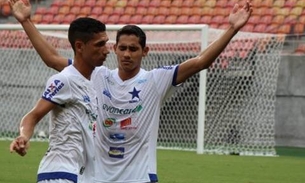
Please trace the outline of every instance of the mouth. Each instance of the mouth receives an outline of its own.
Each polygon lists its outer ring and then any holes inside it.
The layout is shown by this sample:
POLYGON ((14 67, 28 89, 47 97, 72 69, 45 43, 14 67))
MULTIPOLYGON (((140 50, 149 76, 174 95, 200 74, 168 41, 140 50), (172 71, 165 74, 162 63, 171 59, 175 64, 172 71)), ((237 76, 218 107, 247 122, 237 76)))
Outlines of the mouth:
POLYGON ((121 63, 124 64, 131 64, 133 62, 129 60, 122 60, 121 63))

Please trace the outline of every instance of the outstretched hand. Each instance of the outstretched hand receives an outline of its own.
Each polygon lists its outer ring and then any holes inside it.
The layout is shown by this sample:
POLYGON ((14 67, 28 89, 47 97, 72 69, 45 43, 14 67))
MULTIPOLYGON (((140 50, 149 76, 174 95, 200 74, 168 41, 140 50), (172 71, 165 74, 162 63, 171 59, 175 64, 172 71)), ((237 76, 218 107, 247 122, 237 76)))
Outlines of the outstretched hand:
POLYGON ((27 152, 27 150, 29 147, 29 142, 27 138, 26 140, 26 138, 22 136, 18 136, 10 145, 10 151, 11 153, 15 152, 19 154, 21 156, 25 156, 27 152))
POLYGON ((20 23, 25 21, 30 18, 31 14, 31 5, 29 1, 30 0, 10 0, 8 1, 11 7, 13 16, 17 19, 20 23))
POLYGON ((240 29, 246 24, 251 15, 252 11, 253 11, 252 6, 248 0, 245 5, 241 8, 240 8, 239 4, 235 4, 232 11, 229 16, 229 22, 233 27, 234 29, 238 31, 240 29))

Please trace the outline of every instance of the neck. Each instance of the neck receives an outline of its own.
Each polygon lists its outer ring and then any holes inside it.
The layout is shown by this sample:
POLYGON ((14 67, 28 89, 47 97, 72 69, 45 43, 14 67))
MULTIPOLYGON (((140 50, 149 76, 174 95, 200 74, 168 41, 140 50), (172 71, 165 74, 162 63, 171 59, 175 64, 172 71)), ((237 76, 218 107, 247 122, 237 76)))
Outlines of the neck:
POLYGON ((132 78, 138 74, 140 70, 140 68, 138 68, 135 70, 130 71, 130 70, 127 71, 120 68, 119 69, 118 74, 122 81, 124 81, 132 78))
POLYGON ((91 66, 82 61, 77 59, 76 57, 73 64, 73 65, 83 76, 89 80, 90 80, 92 72, 93 72, 94 69, 95 68, 91 66))

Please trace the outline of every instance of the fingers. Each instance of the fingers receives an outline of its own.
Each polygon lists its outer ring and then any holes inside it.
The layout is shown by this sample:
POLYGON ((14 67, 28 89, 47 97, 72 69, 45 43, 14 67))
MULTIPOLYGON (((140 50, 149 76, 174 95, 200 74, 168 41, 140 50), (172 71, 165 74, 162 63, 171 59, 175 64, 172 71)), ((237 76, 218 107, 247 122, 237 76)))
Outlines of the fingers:
POLYGON ((232 13, 236 13, 237 12, 239 8, 239 4, 235 4, 232 11, 234 12, 232 13))
POLYGON ((14 3, 13 0, 8 0, 9 5, 12 7, 14 3))
POLYGON ((29 1, 27 0, 8 0, 8 2, 10 5, 14 5, 15 4, 19 1, 21 1, 26 5, 30 4, 29 3, 29 1))
POLYGON ((13 7, 17 0, 8 0, 9 5, 12 7, 13 7))
POLYGON ((24 4, 28 6, 29 4, 30 6, 29 0, 22 0, 24 4))
POLYGON ((16 152, 21 156, 25 156, 27 153, 27 151, 25 150, 21 150, 23 151, 16 152))
POLYGON ((248 0, 244 6, 244 8, 247 12, 252 11, 252 5, 248 0))
POLYGON ((15 152, 22 156, 26 155, 27 151, 27 143, 23 138, 19 137, 17 137, 10 145, 10 151, 11 153, 15 152))

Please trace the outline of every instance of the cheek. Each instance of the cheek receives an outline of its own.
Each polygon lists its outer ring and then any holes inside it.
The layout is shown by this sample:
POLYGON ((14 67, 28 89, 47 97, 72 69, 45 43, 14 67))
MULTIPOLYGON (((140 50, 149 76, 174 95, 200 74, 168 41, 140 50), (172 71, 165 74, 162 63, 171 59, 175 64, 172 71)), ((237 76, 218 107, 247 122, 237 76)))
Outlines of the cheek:
POLYGON ((94 49, 90 50, 90 55, 91 53, 92 57, 97 57, 102 55, 103 54, 103 50, 101 49, 94 49))
POLYGON ((97 57, 101 54, 97 51, 93 50, 88 50, 84 53, 84 57, 87 59, 92 60, 97 59, 97 57))
POLYGON ((143 57, 142 54, 137 54, 136 56, 135 54, 134 61, 136 61, 136 63, 140 63, 143 57))
POLYGON ((120 58, 124 57, 124 53, 120 51, 116 51, 115 54, 118 58, 120 58))

